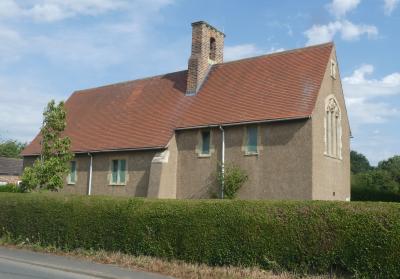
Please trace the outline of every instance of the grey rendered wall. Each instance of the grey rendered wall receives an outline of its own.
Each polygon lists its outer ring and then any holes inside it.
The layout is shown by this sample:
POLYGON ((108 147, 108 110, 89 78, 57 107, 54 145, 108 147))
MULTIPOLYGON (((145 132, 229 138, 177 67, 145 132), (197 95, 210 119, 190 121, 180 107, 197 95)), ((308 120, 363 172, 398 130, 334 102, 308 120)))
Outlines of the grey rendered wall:
MULTIPOLYGON (((239 198, 244 199, 312 199, 312 124, 311 120, 298 120, 263 124, 259 124, 259 155, 246 155, 243 146, 245 141, 246 125, 225 128, 226 146, 226 164, 234 162, 247 172, 249 176, 249 180, 238 193, 239 198)), ((178 161, 177 198, 201 198, 210 197, 210 193, 214 193, 219 190, 214 179, 221 156, 221 132, 214 127, 211 134, 212 146, 215 150, 210 157, 199 157, 196 151, 199 140, 199 130, 178 131, 176 136, 179 154, 178 161)))

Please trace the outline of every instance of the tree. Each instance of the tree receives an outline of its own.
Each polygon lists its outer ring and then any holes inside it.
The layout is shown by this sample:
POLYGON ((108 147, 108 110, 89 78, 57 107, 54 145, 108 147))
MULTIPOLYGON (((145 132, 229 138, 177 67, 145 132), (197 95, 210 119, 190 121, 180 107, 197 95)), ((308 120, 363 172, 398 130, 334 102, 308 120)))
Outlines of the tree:
POLYGON ((30 190, 38 188, 56 191, 64 186, 63 180, 69 169, 69 161, 73 158, 73 154, 70 151, 70 139, 67 137, 63 137, 62 134, 66 126, 66 113, 63 101, 56 105, 54 99, 48 103, 48 104, 43 114, 43 123, 41 131, 41 155, 34 163, 32 167, 25 168, 22 178, 22 185, 26 190, 30 190))
POLYGON ((394 193, 399 193, 399 188, 400 186, 393 178, 389 171, 379 169, 372 170, 354 175, 352 179, 352 187, 357 188, 364 188, 367 190, 380 191, 394 193))
POLYGON ((367 158, 362 154, 355 151, 351 151, 350 155, 351 167, 351 171, 353 174, 357 174, 359 173, 368 171, 372 169, 372 168, 367 158))
POLYGON ((388 171, 392 177, 394 181, 395 181, 400 184, 400 156, 398 155, 397 155, 385 160, 378 163, 378 167, 379 169, 388 171))
POLYGON ((4 141, 1 141, 0 144, 0 157, 16 158, 20 158, 21 157, 20 155, 21 151, 25 148, 26 144, 27 143, 22 143, 16 140, 8 140, 4 141))

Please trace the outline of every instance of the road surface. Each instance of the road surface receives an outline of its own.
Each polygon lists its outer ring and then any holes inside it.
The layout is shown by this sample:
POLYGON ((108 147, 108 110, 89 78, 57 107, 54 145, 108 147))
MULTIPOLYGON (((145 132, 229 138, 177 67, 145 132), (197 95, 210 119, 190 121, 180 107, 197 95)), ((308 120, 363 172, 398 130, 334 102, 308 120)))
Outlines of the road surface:
POLYGON ((122 279, 126 278, 143 279, 171 279, 172 277, 138 271, 132 271, 127 269, 123 269, 112 265, 99 264, 67 257, 53 255, 27 251, 23 250, 11 249, 0 247, 0 279, 99 279, 122 279))

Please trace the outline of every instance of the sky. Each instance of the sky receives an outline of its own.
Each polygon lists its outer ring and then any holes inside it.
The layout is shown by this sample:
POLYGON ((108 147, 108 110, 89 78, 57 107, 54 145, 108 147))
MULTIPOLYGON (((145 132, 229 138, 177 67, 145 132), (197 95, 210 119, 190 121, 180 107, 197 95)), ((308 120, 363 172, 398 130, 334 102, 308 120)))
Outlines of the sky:
POLYGON ((206 0, 37 0, 0 0, 0 140, 14 139, 26 142, 31 141, 38 131, 41 124, 43 109, 49 100, 65 100, 76 90, 186 69, 191 47, 191 22, 204 20, 226 33, 224 60, 232 60, 301 47, 331 41, 335 42, 342 81, 352 132, 351 148, 366 155, 373 165, 400 152, 400 35, 400 0, 310 0, 306 1, 278 0, 260 1, 206 0))

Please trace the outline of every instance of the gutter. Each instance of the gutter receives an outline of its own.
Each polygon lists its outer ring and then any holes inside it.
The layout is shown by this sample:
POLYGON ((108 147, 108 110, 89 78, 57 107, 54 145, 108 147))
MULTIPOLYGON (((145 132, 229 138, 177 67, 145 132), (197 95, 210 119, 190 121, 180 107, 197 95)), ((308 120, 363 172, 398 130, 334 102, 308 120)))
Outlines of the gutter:
MULTIPOLYGON (((133 148, 113 149, 95 150, 77 151, 71 150, 72 153, 77 154, 99 153, 116 152, 121 152, 136 151, 155 150, 159 150, 164 149, 167 147, 165 146, 155 146, 157 147, 151 147, 137 148, 133 148)), ((40 155, 40 153, 36 153, 38 154, 22 154, 23 157, 35 157, 40 155)))
MULTIPOLYGON (((311 115, 306 116, 287 118, 283 118, 275 119, 240 122, 225 123, 217 124, 203 125, 187 127, 179 127, 174 129, 175 131, 184 130, 196 129, 207 128, 217 128, 223 125, 224 127, 244 125, 253 124, 269 123, 276 122, 298 120, 311 119, 311 115)), ((152 150, 159 150, 167 148, 167 146, 155 146, 153 147, 133 148, 113 149, 95 150, 71 151, 75 154, 88 154, 88 152, 93 153, 117 152, 133 151, 152 150)), ((21 155, 24 157, 39 156, 41 153, 31 154, 23 154, 23 151, 21 155)))
POLYGON ((216 128, 221 127, 222 124, 224 127, 235 126, 245 125, 254 124, 269 123, 274 122, 278 122, 294 120, 298 120, 311 119, 311 114, 307 116, 296 117, 290 118, 281 118, 277 119, 249 121, 241 122, 224 123, 218 124, 203 125, 187 127, 179 127, 174 129, 177 130, 186 130, 193 129, 212 128, 216 128))
POLYGON ((92 169, 93 161, 93 157, 91 153, 87 153, 90 157, 89 175, 89 180, 88 184, 89 182, 88 189, 88 195, 90 196, 92 192, 92 169))
POLYGON ((225 132, 222 126, 220 124, 219 128, 221 131, 222 139, 221 156, 221 174, 222 178, 221 183, 221 199, 224 199, 224 189, 225 167, 225 132))

